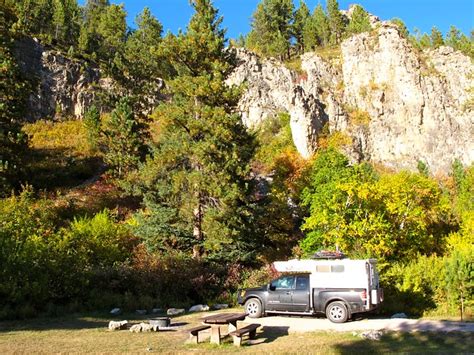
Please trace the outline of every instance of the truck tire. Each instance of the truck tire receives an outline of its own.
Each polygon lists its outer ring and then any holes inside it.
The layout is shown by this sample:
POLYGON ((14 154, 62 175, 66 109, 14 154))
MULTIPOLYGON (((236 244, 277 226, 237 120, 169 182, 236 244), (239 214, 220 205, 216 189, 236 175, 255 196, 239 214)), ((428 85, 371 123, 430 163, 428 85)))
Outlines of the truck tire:
POLYGON ((326 316, 331 322, 336 323, 342 323, 346 322, 349 316, 347 308, 343 302, 340 301, 336 301, 329 304, 326 309, 326 316))
POLYGON ((250 318, 258 318, 262 317, 263 312, 262 309, 262 305, 260 301, 256 298, 249 298, 245 303, 244 307, 246 312, 250 318))

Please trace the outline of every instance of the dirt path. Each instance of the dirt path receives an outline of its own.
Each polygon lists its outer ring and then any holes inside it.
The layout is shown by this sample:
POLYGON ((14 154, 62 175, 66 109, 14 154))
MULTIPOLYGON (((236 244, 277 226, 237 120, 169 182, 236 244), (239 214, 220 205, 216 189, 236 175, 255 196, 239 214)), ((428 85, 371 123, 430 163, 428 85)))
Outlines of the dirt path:
POLYGON ((279 327, 286 328, 289 333, 320 331, 328 330, 345 332, 371 330, 410 331, 428 331, 449 332, 453 331, 470 332, 474 332, 474 323, 465 323, 449 321, 426 320, 412 319, 366 319, 350 321, 342 324, 338 324, 332 323, 324 318, 279 316, 271 316, 257 319, 246 318, 245 323, 258 323, 263 326, 272 327, 279 327))

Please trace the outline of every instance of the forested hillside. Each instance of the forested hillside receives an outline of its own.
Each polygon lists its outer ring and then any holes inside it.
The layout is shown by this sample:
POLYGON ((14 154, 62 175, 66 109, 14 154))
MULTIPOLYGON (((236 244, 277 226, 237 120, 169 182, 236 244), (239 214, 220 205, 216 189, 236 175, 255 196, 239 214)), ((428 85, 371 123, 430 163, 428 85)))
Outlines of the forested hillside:
MULTIPOLYGON (((163 25, 146 7, 137 18, 133 29, 127 26, 125 7, 105 0, 88 0, 83 8, 74 0, 5 0, 0 9, 0 319, 119 307, 130 310, 189 305, 199 302, 234 302, 236 289, 265 282, 272 275, 268 265, 275 260, 310 256, 318 250, 339 248, 352 258, 378 258, 386 297, 383 312, 403 311, 411 315, 458 315, 460 310, 472 317, 474 266, 474 166, 465 164, 470 158, 451 159, 449 169, 433 172, 420 156, 417 169, 408 170, 375 162, 362 154, 355 158, 346 147, 357 140, 328 124, 326 99, 334 97, 335 103, 349 88, 336 72, 350 66, 341 62, 341 52, 356 34, 362 42, 366 33, 377 43, 379 31, 394 25, 408 48, 421 58, 429 51, 449 46, 447 53, 474 58, 473 32, 468 37, 453 26, 445 37, 434 27, 430 34, 410 33, 399 18, 384 27, 359 5, 342 12, 336 0, 330 0, 311 11, 302 0, 296 8, 291 0, 261 0, 253 15, 251 33, 238 39, 227 39, 220 14, 210 0, 192 0, 194 12, 185 31, 163 35, 163 25), (275 90, 271 110, 261 104, 271 87, 256 87, 247 74, 229 84, 241 64, 241 53, 249 53, 249 64, 262 68, 261 60, 271 64, 267 73, 285 73, 277 79, 297 90, 309 90, 303 83, 314 77, 302 66, 306 57, 314 54, 335 80, 313 95, 304 96, 304 108, 315 106, 319 121, 312 137, 314 144, 302 158, 293 123, 300 111, 284 110, 286 98, 275 90), (247 102, 253 102, 249 95, 259 97, 258 121, 248 125, 242 112, 247 102)), ((373 109, 361 105, 383 86, 371 80, 351 106, 341 100, 339 116, 345 115, 350 130, 367 133, 373 109)), ((429 87, 451 82, 428 64, 419 68, 429 87)), ((458 112, 473 121, 472 92, 462 92, 468 98, 458 112)), ((388 106, 387 89, 380 102, 388 106)))

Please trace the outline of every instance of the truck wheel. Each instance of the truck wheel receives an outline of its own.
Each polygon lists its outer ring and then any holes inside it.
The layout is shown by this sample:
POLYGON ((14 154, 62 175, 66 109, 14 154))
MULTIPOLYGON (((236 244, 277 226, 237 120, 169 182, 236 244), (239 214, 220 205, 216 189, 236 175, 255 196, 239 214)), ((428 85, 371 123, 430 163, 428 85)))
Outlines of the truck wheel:
POLYGON ((244 307, 246 312, 250 318, 260 318, 262 315, 262 307, 261 303, 258 299, 254 298, 249 298, 245 303, 244 307))
POLYGON ((326 315, 328 319, 332 322, 337 323, 343 323, 347 321, 348 317, 348 312, 346 307, 344 303, 339 301, 337 301, 329 304, 326 309, 326 315))

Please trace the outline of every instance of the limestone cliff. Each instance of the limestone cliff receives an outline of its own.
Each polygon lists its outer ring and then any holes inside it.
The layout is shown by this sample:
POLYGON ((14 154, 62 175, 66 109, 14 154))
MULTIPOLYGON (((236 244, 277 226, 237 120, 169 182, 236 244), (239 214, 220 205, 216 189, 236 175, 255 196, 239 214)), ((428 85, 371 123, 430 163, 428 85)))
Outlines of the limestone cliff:
POLYGON ((448 171, 454 158, 460 159, 465 165, 474 162, 474 111, 470 103, 474 81, 474 67, 470 59, 448 47, 420 52, 414 49, 393 24, 380 22, 371 33, 364 33, 351 37, 342 43, 340 57, 330 61, 314 53, 308 53, 302 56, 302 73, 293 73, 275 60, 264 60, 244 50, 238 50, 240 64, 228 81, 230 85, 246 83, 246 91, 239 105, 245 124, 252 127, 277 111, 287 111, 291 116, 291 126, 295 144, 302 156, 309 157, 317 147, 317 138, 326 122, 331 133, 340 131, 351 138, 353 144, 345 149, 356 160, 368 160, 397 168, 415 169, 419 160, 423 161, 433 173, 448 171))
MULTIPOLYGON (((242 49, 237 50, 237 67, 227 81, 229 85, 244 85, 245 90, 238 106, 246 126, 258 126, 266 117, 287 111, 291 116, 290 124, 295 145, 303 157, 310 157, 316 149, 323 127, 328 127, 330 133, 341 132, 349 144, 342 147, 354 161, 367 160, 396 168, 416 169, 418 161, 423 161, 433 173, 448 171, 454 158, 460 159, 465 165, 474 162, 474 110, 473 106, 474 66, 470 58, 448 47, 421 52, 413 48, 392 23, 379 21, 375 16, 371 21, 374 30, 351 37, 343 42, 340 49, 330 54, 307 53, 301 56, 301 70, 293 71, 274 59, 262 59, 250 52, 242 49)), ((17 43, 16 50, 21 68, 33 81, 35 88, 30 96, 27 119, 31 121, 43 118, 54 118, 60 116, 81 117, 94 99, 98 90, 117 90, 110 79, 102 77, 98 68, 83 61, 72 59, 31 39, 25 39, 17 43)), ((145 98, 149 110, 162 98, 155 94, 145 98)), ((158 87, 159 91, 163 88, 162 82, 158 87)))
POLYGON ((100 82, 100 70, 93 66, 88 66, 85 61, 73 60, 56 51, 44 47, 34 39, 26 38, 16 42, 16 54, 21 69, 31 81, 33 85, 33 89, 28 101, 28 106, 26 112, 26 119, 32 121, 63 116, 70 116, 81 117, 93 100, 95 88, 100 82))

